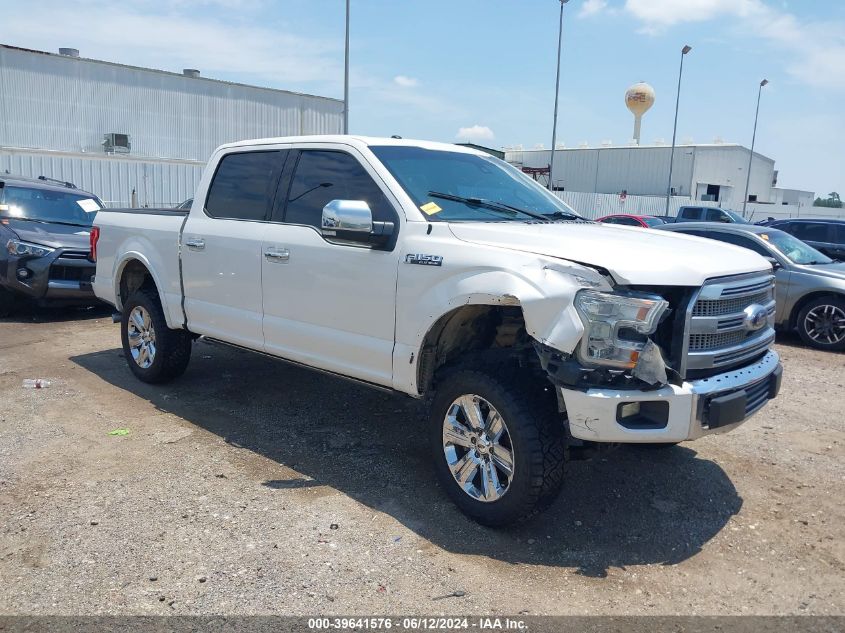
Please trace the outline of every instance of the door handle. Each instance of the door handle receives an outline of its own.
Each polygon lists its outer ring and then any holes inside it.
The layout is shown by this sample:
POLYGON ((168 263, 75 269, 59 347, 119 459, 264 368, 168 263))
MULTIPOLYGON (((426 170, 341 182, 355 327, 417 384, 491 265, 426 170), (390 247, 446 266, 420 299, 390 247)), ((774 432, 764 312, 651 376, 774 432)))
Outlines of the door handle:
POLYGON ((205 247, 205 241, 200 238, 193 238, 185 240, 185 245, 189 248, 196 250, 203 250, 205 247))
POLYGON ((264 251, 264 257, 270 261, 277 262, 285 262, 289 261, 290 253, 288 249, 279 249, 269 248, 264 251))

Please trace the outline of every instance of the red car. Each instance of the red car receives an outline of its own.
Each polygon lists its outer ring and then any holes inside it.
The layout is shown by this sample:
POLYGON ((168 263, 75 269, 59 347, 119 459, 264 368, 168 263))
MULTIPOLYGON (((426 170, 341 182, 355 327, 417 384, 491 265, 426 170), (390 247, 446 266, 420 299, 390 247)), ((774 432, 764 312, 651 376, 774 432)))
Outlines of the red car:
POLYGON ((646 228, 654 227, 664 224, 665 220, 654 216, 625 214, 607 215, 596 220, 597 222, 646 228))

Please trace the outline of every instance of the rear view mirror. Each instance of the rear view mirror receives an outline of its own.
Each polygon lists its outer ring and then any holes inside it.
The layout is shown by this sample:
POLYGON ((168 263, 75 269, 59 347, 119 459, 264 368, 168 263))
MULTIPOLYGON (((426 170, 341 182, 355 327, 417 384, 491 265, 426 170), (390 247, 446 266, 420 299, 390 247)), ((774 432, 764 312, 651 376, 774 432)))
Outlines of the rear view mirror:
POLYGON ((321 232, 323 236, 348 241, 378 244, 383 244, 392 236, 394 227, 393 222, 373 222, 371 209, 365 201, 349 200, 333 200, 323 207, 321 225, 321 232))

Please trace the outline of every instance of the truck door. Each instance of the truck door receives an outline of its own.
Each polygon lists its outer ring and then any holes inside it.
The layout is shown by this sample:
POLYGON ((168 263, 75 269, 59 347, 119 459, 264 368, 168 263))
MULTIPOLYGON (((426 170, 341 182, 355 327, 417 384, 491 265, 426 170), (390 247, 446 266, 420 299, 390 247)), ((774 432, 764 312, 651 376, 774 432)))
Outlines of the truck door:
POLYGON ((186 314, 191 331, 254 349, 263 350, 261 277, 262 255, 262 234, 272 207, 272 200, 287 150, 250 151, 231 152, 223 156, 209 185, 207 198, 195 200, 183 231, 181 252, 186 314))
POLYGON ((386 187, 377 183, 378 176, 349 146, 321 144, 292 151, 279 186, 272 220, 266 227, 262 248, 263 324, 266 351, 284 358, 382 385, 390 385, 392 380, 392 355, 394 343, 395 306, 398 264, 395 250, 378 250, 359 244, 328 242, 320 232, 323 207, 333 200, 367 201, 375 220, 392 221, 399 231, 399 217, 386 187))

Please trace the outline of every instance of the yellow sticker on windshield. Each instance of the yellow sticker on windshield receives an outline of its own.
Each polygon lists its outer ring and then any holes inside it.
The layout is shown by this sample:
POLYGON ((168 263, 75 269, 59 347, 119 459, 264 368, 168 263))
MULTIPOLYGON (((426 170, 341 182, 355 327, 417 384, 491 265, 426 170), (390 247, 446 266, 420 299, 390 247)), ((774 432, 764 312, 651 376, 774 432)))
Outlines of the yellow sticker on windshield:
POLYGON ((764 233, 759 236, 764 240, 768 241, 769 239, 769 235, 764 233))
POLYGON ((433 202, 429 202, 420 206, 421 210, 428 215, 432 215, 438 213, 443 209, 433 202))

